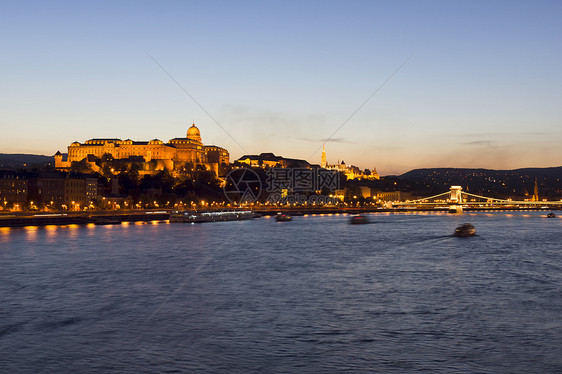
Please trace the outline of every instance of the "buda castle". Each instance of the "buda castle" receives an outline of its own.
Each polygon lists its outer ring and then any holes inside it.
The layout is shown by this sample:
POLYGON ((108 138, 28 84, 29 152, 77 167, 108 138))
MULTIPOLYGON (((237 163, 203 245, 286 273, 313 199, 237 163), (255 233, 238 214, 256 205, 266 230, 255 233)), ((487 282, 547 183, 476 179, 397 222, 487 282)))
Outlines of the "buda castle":
POLYGON ((93 158, 100 158, 107 153, 116 159, 134 162, 145 162, 144 170, 167 170, 172 171, 179 170, 189 164, 193 167, 201 166, 205 169, 214 171, 218 175, 219 165, 229 163, 229 153, 226 149, 212 145, 203 145, 199 129, 193 124, 188 128, 186 138, 174 138, 165 143, 158 139, 147 141, 135 141, 128 139, 124 140, 113 138, 96 138, 88 140, 83 143, 73 142, 68 148, 68 155, 66 161, 60 151, 55 154, 55 167, 61 170, 70 169, 72 162, 89 161, 93 158), (150 162, 153 168, 148 167, 150 162))

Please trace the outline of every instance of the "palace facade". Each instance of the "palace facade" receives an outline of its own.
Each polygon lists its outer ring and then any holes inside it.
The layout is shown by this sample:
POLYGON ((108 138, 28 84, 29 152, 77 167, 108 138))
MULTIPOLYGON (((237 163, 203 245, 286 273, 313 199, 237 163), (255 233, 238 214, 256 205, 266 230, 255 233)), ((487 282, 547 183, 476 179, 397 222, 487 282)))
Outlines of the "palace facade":
POLYGON ((147 141, 135 141, 128 139, 124 140, 113 138, 97 138, 88 140, 83 143, 73 142, 68 148, 68 155, 66 161, 60 152, 55 153, 55 167, 62 170, 71 168, 73 162, 79 162, 85 159, 89 160, 93 156, 100 159, 106 154, 111 155, 113 159, 128 160, 136 162, 153 163, 155 170, 179 170, 189 164, 193 167, 202 166, 207 170, 212 170, 218 175, 219 165, 229 163, 229 153, 226 149, 212 145, 203 145, 199 129, 193 123, 187 130, 186 138, 174 138, 165 143, 158 139, 147 141))

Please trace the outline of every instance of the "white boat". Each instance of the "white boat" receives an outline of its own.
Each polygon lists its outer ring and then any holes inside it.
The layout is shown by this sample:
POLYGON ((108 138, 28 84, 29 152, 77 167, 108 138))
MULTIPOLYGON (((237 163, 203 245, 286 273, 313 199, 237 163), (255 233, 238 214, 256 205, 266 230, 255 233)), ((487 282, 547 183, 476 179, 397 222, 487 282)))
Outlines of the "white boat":
POLYGON ((214 222, 227 221, 248 220, 254 218, 254 215, 252 211, 226 211, 204 212, 191 212, 188 211, 184 212, 180 212, 174 213, 170 215, 170 222, 175 223, 193 223, 214 222))

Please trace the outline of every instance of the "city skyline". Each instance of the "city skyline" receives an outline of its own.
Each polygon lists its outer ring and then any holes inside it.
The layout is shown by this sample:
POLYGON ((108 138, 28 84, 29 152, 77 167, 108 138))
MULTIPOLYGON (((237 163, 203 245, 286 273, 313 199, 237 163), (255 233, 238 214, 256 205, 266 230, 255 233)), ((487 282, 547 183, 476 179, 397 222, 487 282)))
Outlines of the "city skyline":
POLYGON ((4 52, 0 60, 2 105, 0 149, 2 153, 31 153, 51 155, 74 142, 94 138, 171 139, 183 133, 187 125, 195 121, 206 144, 218 144, 229 150, 232 161, 243 155, 266 152, 320 164, 322 144, 326 144, 328 164, 344 161, 388 175, 424 167, 477 167, 495 169, 560 166, 562 159, 559 98, 562 79, 560 46, 562 3, 554 1, 526 2, 449 2, 443 1, 262 3, 238 2, 53 2, 24 1, 5 5, 2 17, 4 52))

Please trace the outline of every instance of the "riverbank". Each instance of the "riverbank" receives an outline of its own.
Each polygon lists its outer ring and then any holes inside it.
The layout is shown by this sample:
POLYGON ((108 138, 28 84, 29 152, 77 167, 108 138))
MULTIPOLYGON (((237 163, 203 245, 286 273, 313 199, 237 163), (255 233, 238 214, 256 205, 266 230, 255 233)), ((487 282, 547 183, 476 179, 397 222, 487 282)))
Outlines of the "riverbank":
MULTIPOLYGON (((89 212, 67 212, 35 213, 17 212, 0 214, 0 227, 13 227, 36 226, 82 224, 119 224, 123 222, 146 222, 170 219, 171 211, 165 210, 144 210, 142 211, 111 211, 89 212)), ((385 208, 363 207, 357 208, 317 207, 313 208, 307 207, 269 208, 255 208, 251 210, 257 216, 271 216, 281 212, 295 216, 322 214, 349 214, 401 212, 413 213, 418 212, 447 212, 449 208, 397 208, 391 209, 385 208)), ((495 211, 545 211, 560 210, 560 208, 527 207, 523 208, 511 207, 470 207, 462 209, 467 212, 480 211, 484 212, 495 211)), ((199 210, 192 213, 198 215, 213 212, 224 212, 224 210, 199 210)), ((225 219, 207 219, 203 217, 193 222, 209 222, 225 219)), ((235 212, 238 210, 229 210, 235 212)))
MULTIPOLYGON (((299 207, 285 208, 280 207, 276 208, 259 208, 253 209, 254 212, 266 216, 274 215, 281 212, 296 216, 307 214, 339 214, 346 213, 351 214, 374 213, 385 213, 392 212, 396 213, 403 212, 449 212, 449 207, 445 207, 431 208, 427 207, 421 208, 411 208, 407 207, 393 208, 367 207, 350 208, 350 207, 341 208, 333 207, 303 208, 299 207)), ((540 207, 475 207, 463 207, 463 211, 468 212, 480 211, 484 212, 493 211, 552 211, 556 211, 562 209, 559 207, 550 207, 546 208, 540 207)))
POLYGON ((24 213, 10 214, 4 214, 0 215, 0 227, 13 227, 36 226, 59 225, 65 225, 76 224, 80 225, 89 224, 118 224, 122 222, 136 222, 160 220, 165 220, 169 219, 169 213, 165 211, 143 211, 141 212, 107 212, 85 213, 80 212, 76 213, 44 213, 28 214, 24 213))

